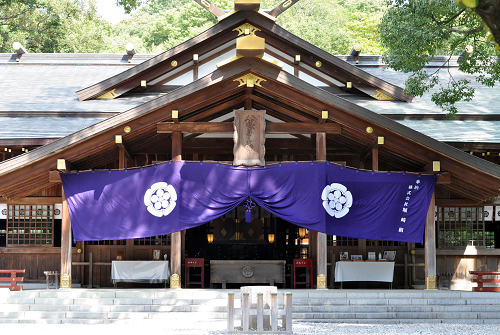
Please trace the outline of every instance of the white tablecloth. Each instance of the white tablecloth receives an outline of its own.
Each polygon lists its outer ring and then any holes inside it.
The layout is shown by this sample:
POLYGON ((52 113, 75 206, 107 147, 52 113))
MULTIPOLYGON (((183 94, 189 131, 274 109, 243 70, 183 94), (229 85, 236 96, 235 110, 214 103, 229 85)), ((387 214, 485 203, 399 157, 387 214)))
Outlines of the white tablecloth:
POLYGON ((111 278, 113 282, 121 281, 130 282, 154 282, 169 281, 170 275, 169 261, 112 261, 111 278))
POLYGON ((394 262, 361 262, 341 261, 337 261, 335 268, 335 282, 354 281, 369 281, 392 282, 394 273, 394 262))

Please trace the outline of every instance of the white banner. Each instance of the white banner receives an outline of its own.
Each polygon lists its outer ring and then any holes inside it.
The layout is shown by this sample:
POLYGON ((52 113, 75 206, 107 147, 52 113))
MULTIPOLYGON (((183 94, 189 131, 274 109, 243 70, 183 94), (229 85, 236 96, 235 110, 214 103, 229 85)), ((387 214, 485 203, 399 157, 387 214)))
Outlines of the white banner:
POLYGON ((0 219, 7 219, 7 204, 3 203, 0 203, 0 219))
POLYGON ((54 204, 54 219, 62 219, 62 204, 56 204, 58 203, 54 204))
POLYGON ((495 209, 495 214, 496 212, 495 219, 496 222, 500 221, 500 206, 496 206, 494 207, 495 209))
POLYGON ((484 221, 487 221, 491 222, 493 217, 493 206, 484 206, 484 221))

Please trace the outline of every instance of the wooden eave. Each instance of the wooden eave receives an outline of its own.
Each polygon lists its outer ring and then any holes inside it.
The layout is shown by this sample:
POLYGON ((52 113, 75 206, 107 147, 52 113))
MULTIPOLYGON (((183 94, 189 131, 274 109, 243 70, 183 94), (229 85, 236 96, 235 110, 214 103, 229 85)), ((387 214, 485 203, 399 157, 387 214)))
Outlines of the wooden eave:
POLYGON ((301 54, 301 62, 344 84, 351 81, 353 88, 373 96, 379 91, 397 100, 410 102, 412 97, 404 94, 403 89, 374 76, 307 42, 283 29, 268 18, 256 12, 238 12, 228 17, 199 35, 126 71, 77 92, 79 100, 86 100, 96 98, 112 90, 118 96, 133 90, 137 90, 142 79, 149 82, 162 76, 178 67, 183 66, 192 62, 192 54, 198 54, 202 55, 223 45, 229 41, 238 38, 238 33, 232 29, 246 22, 258 27, 261 31, 256 31, 255 34, 266 39, 266 43, 278 49, 293 58, 297 54, 301 54), (319 68, 315 65, 317 61, 321 61, 323 65, 319 68), (178 62, 176 66, 171 66, 172 61, 178 62))
POLYGON ((317 122, 322 110, 329 110, 328 122, 336 122, 342 126, 342 134, 328 136, 331 141, 341 141, 361 154, 380 136, 385 136, 385 144, 381 147, 380 156, 392 159, 396 157, 424 172, 424 167, 439 159, 443 171, 450 171, 460 187, 446 186, 455 193, 478 202, 500 195, 500 166, 470 155, 415 131, 387 118, 309 84, 266 61, 256 58, 241 58, 188 85, 75 133, 22 155, 0 163, 0 194, 9 198, 22 197, 52 185, 49 181, 48 171, 56 168, 56 159, 63 158, 70 161, 79 169, 88 169, 113 158, 116 153, 115 135, 121 135, 133 150, 148 143, 168 143, 168 134, 157 134, 157 123, 171 120, 171 109, 179 109, 179 121, 209 121, 220 115, 242 106, 248 95, 264 107, 269 108, 286 122, 317 122), (256 85, 248 92, 246 86, 240 86, 236 78, 250 73, 262 78, 261 86, 256 85), (132 127, 132 132, 127 134, 122 130, 125 125, 132 127), (365 130, 368 125, 375 130, 369 135, 365 130))
POLYGON ((203 47, 203 53, 215 49, 230 40, 235 39, 238 33, 231 30, 244 23, 245 17, 243 13, 236 13, 196 36, 156 56, 121 73, 81 90, 77 91, 77 98, 82 101, 92 99, 100 96, 118 87, 133 81, 135 82, 124 89, 124 93, 136 87, 140 86, 140 81, 146 79, 152 80, 161 76, 170 71, 191 61, 193 53, 202 53, 198 50, 203 47), (173 60, 177 62, 176 66, 170 65, 173 60), (213 41, 219 38, 217 42, 213 41))

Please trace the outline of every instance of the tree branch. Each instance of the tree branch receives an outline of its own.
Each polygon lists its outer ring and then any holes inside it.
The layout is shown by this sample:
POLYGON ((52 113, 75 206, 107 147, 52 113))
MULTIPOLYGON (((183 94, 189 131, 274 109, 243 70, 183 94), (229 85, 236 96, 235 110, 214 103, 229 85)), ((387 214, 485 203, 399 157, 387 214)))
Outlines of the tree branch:
POLYGON ((6 17, 0 17, 0 20, 8 20, 14 18, 15 18, 24 14, 30 10, 30 8, 28 8, 16 14, 6 17))
POLYGON ((449 23, 462 14, 466 9, 467 8, 464 8, 461 10, 456 14, 452 16, 452 17, 445 21, 439 21, 435 18, 433 14, 430 15, 434 22, 441 25, 444 25, 449 23))
POLYGON ((439 27, 442 29, 457 33, 462 34, 471 34, 479 32, 483 30, 484 28, 481 26, 477 28, 472 30, 464 31, 451 28, 445 27, 439 27))

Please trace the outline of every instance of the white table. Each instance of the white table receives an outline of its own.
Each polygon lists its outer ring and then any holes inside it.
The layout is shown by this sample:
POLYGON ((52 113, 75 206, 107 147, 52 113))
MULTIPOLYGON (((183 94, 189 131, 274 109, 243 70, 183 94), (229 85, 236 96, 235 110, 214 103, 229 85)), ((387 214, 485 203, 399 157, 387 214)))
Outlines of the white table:
POLYGON ((141 282, 156 283, 164 281, 165 283, 169 281, 170 275, 169 261, 112 261, 111 278, 112 282, 116 285, 117 282, 141 282))
POLYGON ((388 282, 392 285, 394 273, 394 262, 363 262, 341 261, 337 261, 335 268, 335 282, 354 281, 373 281, 388 282))

